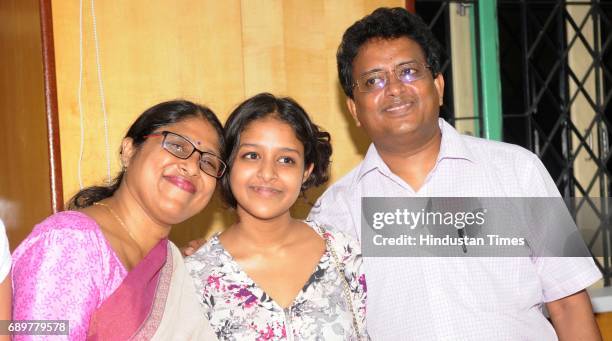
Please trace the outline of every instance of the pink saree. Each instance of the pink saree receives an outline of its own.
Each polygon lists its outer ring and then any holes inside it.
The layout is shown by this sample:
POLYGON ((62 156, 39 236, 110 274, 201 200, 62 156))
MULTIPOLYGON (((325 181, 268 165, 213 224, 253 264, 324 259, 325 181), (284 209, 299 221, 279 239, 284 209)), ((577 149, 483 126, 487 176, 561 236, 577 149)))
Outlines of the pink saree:
POLYGON ((94 313, 90 321, 87 340, 111 340, 151 339, 161 322, 164 311, 172 277, 173 267, 172 253, 169 248, 167 238, 158 243, 138 265, 130 271, 122 283, 112 295, 108 297, 94 313))
MULTIPOLYGON (((74 211, 64 211, 51 216, 36 226, 32 232, 13 253, 13 318, 21 320, 69 320, 69 336, 49 336, 44 339, 70 340, 99 339, 121 340, 134 339, 161 340, 177 339, 184 340, 216 340, 199 302, 191 279, 179 250, 171 241, 161 240, 136 267, 128 272, 120 262, 95 221, 83 213, 74 211)), ((39 340, 39 335, 15 335, 16 340, 39 340)))

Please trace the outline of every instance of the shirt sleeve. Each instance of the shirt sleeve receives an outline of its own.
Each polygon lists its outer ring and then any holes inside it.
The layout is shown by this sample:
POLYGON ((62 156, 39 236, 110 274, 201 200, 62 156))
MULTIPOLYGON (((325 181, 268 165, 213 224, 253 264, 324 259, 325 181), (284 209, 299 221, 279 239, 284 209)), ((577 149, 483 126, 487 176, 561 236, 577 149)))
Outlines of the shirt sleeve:
POLYGON ((536 267, 542 284, 543 292, 543 299, 546 303, 566 297, 586 288, 593 284, 603 276, 594 263, 593 258, 583 257, 544 257, 536 259, 536 267))
MULTIPOLYGON (((355 224, 353 218, 348 201, 351 198, 345 198, 339 189, 333 186, 326 190, 323 194, 315 203, 311 209, 307 220, 316 222, 325 226, 331 226, 338 230, 348 233, 359 240, 360 236, 360 226, 355 224)), ((360 217, 359 212, 355 212, 355 217, 360 217)), ((361 205, 358 201, 357 205, 361 205)))
POLYGON ((0 221, 0 282, 3 282, 6 277, 9 273, 11 268, 11 257, 9 249, 9 246, 5 230, 5 227, 1 219, 0 221))
MULTIPOLYGON (((589 257, 541 257, 534 260, 537 272, 539 276, 542 286, 544 302, 551 302, 566 297, 586 288, 599 280, 602 276, 593 259, 589 257)), ((536 197, 552 197, 559 198, 561 196, 553 180, 540 160, 533 154, 532 170, 529 183, 526 190, 531 191, 531 196, 536 197)))
MULTIPOLYGON (((69 339, 86 339, 90 319, 100 300, 100 291, 102 272, 101 256, 98 246, 98 237, 91 231, 65 228, 50 230, 27 238, 15 253, 12 276, 13 282, 13 319, 18 320, 69 320, 69 339)), ((27 335, 15 336, 15 340, 30 340, 36 337, 27 335)), ((64 335, 56 339, 66 339, 64 335)))
POLYGON ((523 186, 523 192, 526 193, 525 197, 554 197, 559 198, 561 195, 554 181, 541 161, 535 154, 531 154, 529 176, 524 177, 523 186))

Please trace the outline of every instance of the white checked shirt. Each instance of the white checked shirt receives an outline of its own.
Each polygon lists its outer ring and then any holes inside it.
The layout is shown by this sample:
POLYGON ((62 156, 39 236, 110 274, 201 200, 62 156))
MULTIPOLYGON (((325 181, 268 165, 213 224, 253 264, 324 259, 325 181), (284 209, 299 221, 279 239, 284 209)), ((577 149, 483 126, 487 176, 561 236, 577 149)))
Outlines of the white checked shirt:
MULTIPOLYGON (((375 340, 557 340, 554 330, 542 313, 543 303, 560 299, 583 289, 599 279, 601 274, 591 258, 367 258, 363 259, 368 290, 367 323, 369 334, 375 340)), ((372 145, 359 165, 327 190, 319 199, 311 211, 309 219, 346 230, 360 237, 361 197, 560 197, 559 192, 547 171, 535 155, 519 146, 461 135, 449 124, 440 118, 439 123, 442 134, 441 147, 437 162, 417 193, 403 180, 391 172, 372 145)))

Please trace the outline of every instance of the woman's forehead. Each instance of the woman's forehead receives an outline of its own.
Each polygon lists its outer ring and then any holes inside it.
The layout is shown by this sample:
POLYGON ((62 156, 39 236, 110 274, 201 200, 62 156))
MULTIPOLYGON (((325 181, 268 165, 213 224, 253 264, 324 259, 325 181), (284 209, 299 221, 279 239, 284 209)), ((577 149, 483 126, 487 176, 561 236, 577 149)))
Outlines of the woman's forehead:
POLYGON ((219 140, 218 132, 214 128, 210 122, 203 118, 199 117, 190 117, 180 121, 161 127, 157 130, 162 131, 166 130, 180 135, 186 138, 196 146, 204 146, 217 148, 219 140))

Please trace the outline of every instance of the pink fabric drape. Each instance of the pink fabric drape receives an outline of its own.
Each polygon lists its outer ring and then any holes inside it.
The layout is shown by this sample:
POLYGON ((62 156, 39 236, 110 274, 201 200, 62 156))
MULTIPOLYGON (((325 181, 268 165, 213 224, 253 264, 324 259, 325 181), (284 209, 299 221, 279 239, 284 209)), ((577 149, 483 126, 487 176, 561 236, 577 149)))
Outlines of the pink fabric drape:
POLYGON ((90 322, 87 340, 127 340, 133 337, 141 328, 151 314, 159 286, 162 269, 167 262, 168 252, 168 240, 164 239, 158 243, 136 267, 130 271, 120 286, 94 313, 90 322))

